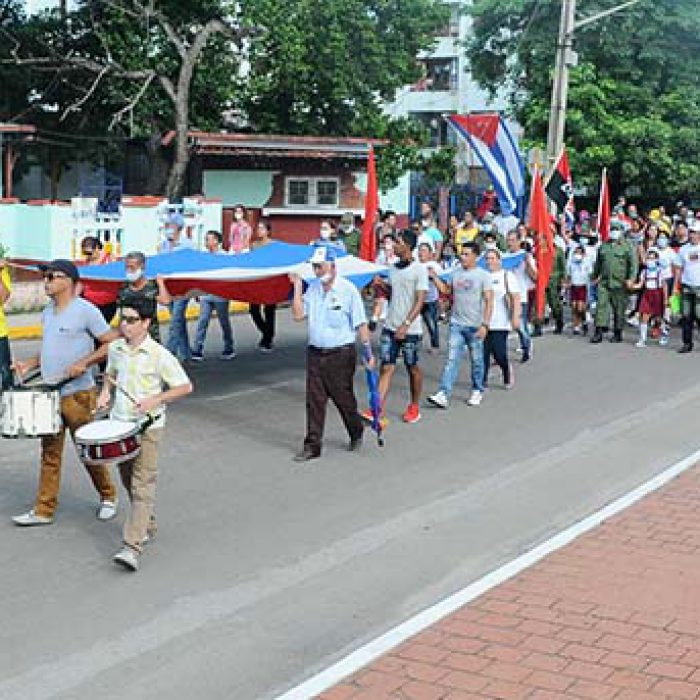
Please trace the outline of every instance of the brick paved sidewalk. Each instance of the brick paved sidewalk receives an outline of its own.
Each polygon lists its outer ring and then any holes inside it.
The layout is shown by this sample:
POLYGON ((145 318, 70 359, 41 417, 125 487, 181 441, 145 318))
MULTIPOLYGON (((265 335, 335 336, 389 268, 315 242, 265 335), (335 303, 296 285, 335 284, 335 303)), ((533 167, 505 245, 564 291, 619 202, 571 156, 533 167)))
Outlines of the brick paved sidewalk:
POLYGON ((700 698, 700 470, 697 466, 658 491, 408 641, 319 697, 323 700, 478 700, 486 698, 545 700, 576 698, 647 700, 663 698, 700 698))

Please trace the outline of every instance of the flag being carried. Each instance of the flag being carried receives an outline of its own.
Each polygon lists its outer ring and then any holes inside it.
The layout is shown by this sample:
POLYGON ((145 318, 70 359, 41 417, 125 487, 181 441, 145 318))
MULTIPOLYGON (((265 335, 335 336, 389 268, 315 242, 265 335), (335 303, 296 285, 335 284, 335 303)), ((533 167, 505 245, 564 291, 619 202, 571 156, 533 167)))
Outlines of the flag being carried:
POLYGON ((573 227, 575 216, 573 183, 566 148, 564 148, 559 157, 545 189, 547 195, 556 205, 559 213, 565 213, 570 228, 573 227))
POLYGON ((598 234, 601 242, 608 240, 610 232, 611 211, 609 190, 607 176, 607 169, 603 168, 602 177, 597 220, 598 230, 598 234))
POLYGON ((459 136, 467 141, 489 175, 496 191, 501 211, 504 216, 515 214, 521 217, 524 202, 525 190, 524 165, 514 138, 505 121, 498 112, 466 115, 451 115, 447 120, 459 136))
POLYGON ((371 262, 375 261, 377 253, 377 242, 375 228, 377 210, 379 205, 378 189, 376 171, 375 159, 373 146, 370 145, 369 151, 367 171, 367 188, 365 198, 365 212, 361 236, 359 255, 361 259, 371 262))
POLYGON ((546 292, 553 266, 555 253, 553 233, 551 227, 551 218, 547 210, 547 203, 545 194, 538 168, 535 167, 532 178, 532 185, 530 202, 528 227, 536 234, 535 255, 537 267, 536 296, 536 317, 541 319, 544 315, 545 299, 546 292))

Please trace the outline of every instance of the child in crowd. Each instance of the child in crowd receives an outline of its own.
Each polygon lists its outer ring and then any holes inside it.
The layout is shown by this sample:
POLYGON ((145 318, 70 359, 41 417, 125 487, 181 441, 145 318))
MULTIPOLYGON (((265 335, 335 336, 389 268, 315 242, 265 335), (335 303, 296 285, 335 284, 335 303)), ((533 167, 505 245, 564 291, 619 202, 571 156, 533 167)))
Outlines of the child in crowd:
POLYGON ((573 335, 586 334, 588 329, 586 318, 588 302, 588 293, 592 272, 592 266, 586 255, 586 250, 583 245, 577 243, 566 266, 566 283, 569 288, 569 294, 572 311, 573 335))
MULTIPOLYGON (((387 312, 389 295, 382 285, 373 284, 374 298, 373 311, 368 326, 370 331, 375 332, 378 322, 385 320, 387 312)), ((377 255, 376 262, 383 265, 393 266, 400 260, 394 251, 395 240, 393 234, 385 234, 381 241, 381 247, 377 255)))
POLYGON ((661 330, 659 345, 667 345, 669 331, 664 319, 665 311, 668 301, 668 289, 663 276, 663 270, 659 262, 659 250, 652 246, 647 252, 645 267, 640 273, 639 280, 633 287, 637 290, 641 290, 639 306, 640 322, 639 327, 640 337, 635 347, 642 348, 646 347, 648 329, 650 321, 660 324, 661 330))
POLYGON ((110 405, 113 385, 117 388, 110 415, 111 419, 137 423, 148 417, 148 426, 141 436, 141 452, 133 459, 119 465, 122 482, 130 497, 131 507, 123 528, 124 547, 112 558, 115 563, 131 571, 138 571, 139 559, 144 544, 155 535, 155 519, 154 510, 159 446, 164 433, 166 405, 192 392, 192 384, 179 362, 169 351, 150 337, 149 328, 154 311, 155 300, 143 298, 134 300, 120 309, 120 326, 123 337, 109 344, 106 379, 97 403, 98 410, 104 410, 110 405))
MULTIPOLYGON (((430 352, 435 353, 439 348, 439 291, 431 278, 429 277, 429 286, 421 312, 421 316, 425 325, 428 330, 430 341, 430 352)), ((418 247, 418 257, 419 261, 425 268, 429 276, 432 270, 438 274, 442 272, 441 266, 435 261, 433 249, 431 245, 427 243, 421 243, 418 247)))

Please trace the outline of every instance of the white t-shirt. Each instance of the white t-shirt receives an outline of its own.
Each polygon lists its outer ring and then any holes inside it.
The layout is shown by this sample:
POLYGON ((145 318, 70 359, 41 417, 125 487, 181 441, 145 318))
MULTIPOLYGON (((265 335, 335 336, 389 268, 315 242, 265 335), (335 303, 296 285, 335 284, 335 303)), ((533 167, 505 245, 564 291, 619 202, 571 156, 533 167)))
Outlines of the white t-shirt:
POLYGON ((700 286, 700 245, 695 245, 688 243, 680 248, 678 255, 680 264, 682 271, 681 283, 690 286, 700 286))
POLYGON ((680 259, 677 253, 670 247, 659 250, 659 261, 662 271, 663 279, 667 280, 673 278, 674 274, 673 269, 674 266, 680 266, 680 259))
POLYGON ((438 262, 432 260, 425 263, 420 263, 424 266, 429 277, 429 288, 425 298, 425 302, 436 302, 439 298, 439 291, 429 275, 430 271, 433 270, 439 275, 444 271, 438 262))
POLYGON ((521 297, 521 303, 526 303, 528 291, 534 284, 527 272, 527 263, 525 258, 518 266, 517 266, 511 270, 518 282, 518 286, 521 297))
POLYGON ((493 310, 490 326, 491 330, 512 330, 511 320, 511 316, 508 305, 510 301, 506 302, 506 294, 520 294, 520 289, 518 281, 516 277, 511 271, 500 270, 496 272, 490 272, 491 280, 491 287, 494 293, 493 310))
POLYGON ((588 286, 592 273, 593 266, 590 260, 585 256, 582 261, 576 262, 572 257, 567 264, 567 276, 570 280, 573 286, 588 286))

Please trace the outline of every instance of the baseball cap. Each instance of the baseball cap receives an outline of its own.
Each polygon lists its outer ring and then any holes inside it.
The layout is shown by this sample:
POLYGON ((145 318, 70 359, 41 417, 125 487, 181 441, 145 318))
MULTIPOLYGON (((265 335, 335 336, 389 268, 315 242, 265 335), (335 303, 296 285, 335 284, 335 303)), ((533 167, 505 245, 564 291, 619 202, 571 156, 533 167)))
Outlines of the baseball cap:
POLYGON ((38 267, 42 272, 60 272, 64 274, 75 282, 76 282, 80 279, 80 275, 78 269, 72 261, 65 259, 57 259, 45 264, 39 264, 38 267))
POLYGON ((174 225, 179 229, 184 228, 185 224, 185 220, 182 214, 175 212, 171 212, 168 216, 167 223, 174 225))
POLYGON ((314 251, 309 261, 312 264, 319 264, 327 262, 335 262, 336 258, 337 258, 336 251, 330 247, 326 246, 317 246, 314 251))

